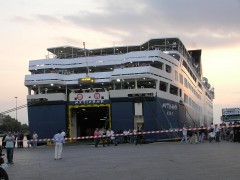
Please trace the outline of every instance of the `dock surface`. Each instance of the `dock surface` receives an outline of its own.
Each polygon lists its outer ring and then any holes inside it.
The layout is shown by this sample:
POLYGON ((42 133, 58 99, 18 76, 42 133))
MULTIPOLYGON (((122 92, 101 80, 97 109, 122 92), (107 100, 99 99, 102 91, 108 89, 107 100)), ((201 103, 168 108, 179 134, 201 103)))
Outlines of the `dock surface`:
POLYGON ((14 149, 14 164, 9 166, 6 170, 9 175, 10 180, 77 180, 83 179, 90 180, 179 180, 222 180, 234 180, 240 179, 240 160, 239 156, 240 143, 235 143, 224 141, 219 143, 215 142, 210 143, 206 142, 198 144, 180 144, 180 142, 159 142, 148 144, 137 145, 131 144, 121 144, 117 146, 112 145, 106 147, 100 146, 96 148, 92 145, 84 145, 64 146, 63 151, 63 160, 54 160, 54 146, 44 146, 33 148, 14 149))

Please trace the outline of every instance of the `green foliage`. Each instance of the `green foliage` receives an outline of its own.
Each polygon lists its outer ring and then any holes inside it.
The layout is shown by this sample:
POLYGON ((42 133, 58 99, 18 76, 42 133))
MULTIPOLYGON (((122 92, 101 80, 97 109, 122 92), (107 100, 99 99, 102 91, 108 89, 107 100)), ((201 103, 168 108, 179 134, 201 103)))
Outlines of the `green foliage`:
POLYGON ((3 123, 4 124, 0 125, 0 134, 2 134, 4 132, 10 131, 14 132, 21 131, 24 133, 28 131, 29 129, 28 125, 26 124, 22 124, 15 119, 8 115, 9 116, 5 116, 3 119, 3 123))

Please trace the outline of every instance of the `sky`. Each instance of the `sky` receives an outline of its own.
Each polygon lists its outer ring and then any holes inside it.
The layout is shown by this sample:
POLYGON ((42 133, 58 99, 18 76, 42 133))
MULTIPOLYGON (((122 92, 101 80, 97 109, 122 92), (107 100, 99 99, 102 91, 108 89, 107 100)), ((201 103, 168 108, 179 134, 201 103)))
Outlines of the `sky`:
MULTIPOLYGON (((30 0, 6 1, 0 0, 0 47, 1 51, 0 56, 0 81, 1 85, 0 92, 0 113, 16 107, 16 96, 18 105, 26 105, 27 89, 24 85, 24 81, 25 75, 30 74, 28 70, 29 60, 43 59, 47 53, 47 48, 65 45, 83 47, 83 42, 86 42, 86 48, 94 48, 129 45, 139 45, 153 38, 179 37, 188 50, 197 49, 202 49, 202 58, 203 76, 208 78, 209 82, 215 89, 215 99, 213 104, 214 122, 219 122, 222 108, 227 108, 240 107, 240 0, 158 0, 64 0, 30 0)), ((17 111, 18 120, 22 123, 28 123, 27 109, 25 108, 17 111)), ((8 114, 14 118, 16 118, 15 112, 8 114)))

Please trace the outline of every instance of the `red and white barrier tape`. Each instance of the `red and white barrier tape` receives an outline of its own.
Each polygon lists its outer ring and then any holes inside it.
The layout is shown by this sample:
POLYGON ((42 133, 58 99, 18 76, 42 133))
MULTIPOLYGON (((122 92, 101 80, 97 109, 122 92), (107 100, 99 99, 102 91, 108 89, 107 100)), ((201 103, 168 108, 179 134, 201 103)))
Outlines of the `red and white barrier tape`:
MULTIPOLYGON (((153 134, 177 132, 182 132, 182 129, 171 129, 167 130, 162 130, 154 131, 138 132, 123 134, 115 134, 111 136, 104 135, 98 136, 84 136, 80 137, 64 138, 65 141, 72 140, 88 139, 99 138, 112 137, 127 136, 131 136, 145 134, 153 134)), ((204 130, 208 129, 207 130, 214 128, 212 127, 204 127, 200 128, 186 128, 186 130, 194 130, 192 131, 200 130, 204 129, 204 130)), ((54 139, 47 138, 43 139, 37 139, 37 142, 42 142, 51 141, 60 140, 58 139, 54 139)), ((220 130, 222 128, 226 129, 229 128, 240 127, 240 125, 233 125, 227 126, 228 125, 224 126, 220 126, 220 130)), ((32 139, 30 140, 17 140, 17 142, 26 141, 34 142, 34 140, 32 139)))

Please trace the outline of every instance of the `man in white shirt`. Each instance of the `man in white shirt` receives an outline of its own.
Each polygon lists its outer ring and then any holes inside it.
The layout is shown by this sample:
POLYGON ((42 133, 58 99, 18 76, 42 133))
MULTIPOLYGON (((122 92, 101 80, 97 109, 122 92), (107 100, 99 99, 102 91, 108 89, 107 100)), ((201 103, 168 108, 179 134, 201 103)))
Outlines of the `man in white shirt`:
POLYGON ((117 146, 117 142, 115 141, 114 132, 114 131, 109 128, 106 133, 106 134, 108 137, 108 141, 107 142, 109 147, 110 143, 111 142, 115 144, 115 146, 117 146))
POLYGON ((63 129, 61 133, 64 138, 65 138, 66 134, 64 130, 63 129))
POLYGON ((55 160, 60 159, 62 159, 62 152, 63 144, 65 141, 63 135, 61 134, 61 130, 59 130, 57 134, 54 135, 55 149, 55 158, 54 158, 55 160))
POLYGON ((36 148, 37 147, 38 135, 34 130, 33 137, 33 148, 36 148))
POLYGON ((126 129, 123 131, 124 139, 124 143, 128 143, 128 137, 129 133, 126 129))
POLYGON ((187 133, 187 129, 185 123, 182 129, 182 132, 183 136, 181 142, 182 143, 185 139, 185 141, 188 145, 187 133))

